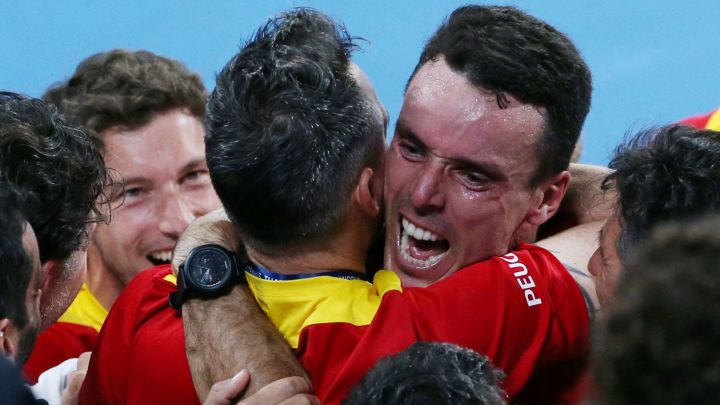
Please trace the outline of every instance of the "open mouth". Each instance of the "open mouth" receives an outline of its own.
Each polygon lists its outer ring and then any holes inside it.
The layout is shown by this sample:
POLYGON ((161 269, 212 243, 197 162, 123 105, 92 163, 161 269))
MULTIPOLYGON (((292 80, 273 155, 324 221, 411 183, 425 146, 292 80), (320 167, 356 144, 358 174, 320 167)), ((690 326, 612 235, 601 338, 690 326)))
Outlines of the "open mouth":
POLYGON ((172 256, 172 251, 164 251, 162 252, 158 252, 147 255, 146 258, 155 266, 157 266, 170 263, 172 256))
POLYGON ((428 268, 438 263, 447 253, 449 249, 449 244, 447 240, 429 230, 420 227, 412 223, 406 218, 402 217, 402 229, 400 245, 400 250, 404 260, 416 267, 421 268, 428 268))

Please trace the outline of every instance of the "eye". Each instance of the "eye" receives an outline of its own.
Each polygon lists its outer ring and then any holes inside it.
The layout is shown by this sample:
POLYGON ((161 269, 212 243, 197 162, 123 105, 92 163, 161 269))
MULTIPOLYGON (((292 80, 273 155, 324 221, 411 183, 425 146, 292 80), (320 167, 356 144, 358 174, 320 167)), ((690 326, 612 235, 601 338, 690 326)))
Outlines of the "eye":
POLYGON ((194 183, 203 183, 207 181, 209 177, 209 174, 207 170, 197 170, 186 173, 181 179, 181 183, 189 182, 194 183))
POLYGON ((398 145, 399 150, 402 156, 409 160, 416 160, 423 157, 424 154, 422 149, 416 145, 408 141, 401 141, 398 145))
POLYGON ((483 188, 487 186, 489 179, 485 175, 481 173, 476 171, 466 170, 458 170, 457 176, 462 184, 466 187, 473 190, 478 190, 483 188))
POLYGON ((143 192, 145 190, 139 187, 131 187, 133 188, 129 188, 125 189, 121 196, 126 199, 130 199, 139 197, 143 192))

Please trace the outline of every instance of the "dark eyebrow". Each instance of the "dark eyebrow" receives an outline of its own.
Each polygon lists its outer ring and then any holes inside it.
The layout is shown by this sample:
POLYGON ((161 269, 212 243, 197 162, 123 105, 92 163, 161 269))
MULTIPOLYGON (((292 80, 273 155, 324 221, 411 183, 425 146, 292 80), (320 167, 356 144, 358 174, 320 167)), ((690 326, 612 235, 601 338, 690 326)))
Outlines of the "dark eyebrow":
POLYGON ((413 143, 417 146, 423 149, 427 149, 426 145, 422 142, 416 134, 402 121, 398 120, 396 124, 395 135, 405 140, 409 141, 413 143))
POLYGON ((180 171, 181 175, 191 170, 203 167, 203 168, 206 167, 206 163, 205 159, 195 159, 185 164, 180 171))

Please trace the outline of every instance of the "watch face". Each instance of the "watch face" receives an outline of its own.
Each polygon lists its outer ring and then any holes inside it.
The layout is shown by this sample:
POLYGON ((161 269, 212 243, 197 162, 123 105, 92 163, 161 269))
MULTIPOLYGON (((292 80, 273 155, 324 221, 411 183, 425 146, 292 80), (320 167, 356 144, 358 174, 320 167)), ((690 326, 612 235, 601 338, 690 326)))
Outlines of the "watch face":
POLYGON ((203 288, 211 288, 221 283, 225 278, 229 277, 232 268, 231 259, 225 252, 216 248, 206 247, 198 251, 188 261, 188 275, 191 281, 197 286, 203 288))

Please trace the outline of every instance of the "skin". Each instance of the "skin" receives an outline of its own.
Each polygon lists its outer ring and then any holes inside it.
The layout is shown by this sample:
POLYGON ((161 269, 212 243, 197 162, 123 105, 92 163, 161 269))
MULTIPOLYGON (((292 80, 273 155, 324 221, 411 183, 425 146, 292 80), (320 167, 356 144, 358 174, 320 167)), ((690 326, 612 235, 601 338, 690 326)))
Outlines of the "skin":
POLYGON ((617 251, 617 243, 622 229, 619 220, 618 214, 614 213, 605 223, 601 229, 598 236, 599 245, 590 259, 588 263, 588 268, 594 279, 596 292, 602 308, 607 308, 612 303, 615 289, 622 270, 620 258, 617 251))
POLYGON ((385 181, 386 217, 386 266, 398 273, 404 286, 426 286, 445 277, 466 266, 495 255, 503 254, 520 242, 523 227, 535 227, 546 221, 556 210, 569 181, 569 174, 564 172, 537 187, 529 187, 529 183, 538 166, 537 148, 544 124, 542 110, 523 103, 508 95, 508 107, 500 110, 495 96, 474 86, 463 76, 451 70, 443 58, 423 65, 409 84, 388 156, 385 181), (401 242, 403 218, 444 240, 429 248, 420 245, 411 236, 408 249, 404 249, 401 242), (426 260, 434 256, 437 260, 426 260))
POLYGON ((106 151, 105 155, 106 163, 124 183, 124 190, 118 190, 113 196, 112 218, 110 224, 100 224, 93 236, 88 253, 89 265, 88 284, 92 292, 105 307, 109 308, 122 290, 138 273, 160 262, 150 260, 152 256, 165 255, 167 260, 179 236, 194 219, 220 207, 220 203, 212 187, 204 155, 204 130, 201 121, 184 110, 179 109, 160 114, 149 123, 137 129, 112 128, 102 133, 106 151))

